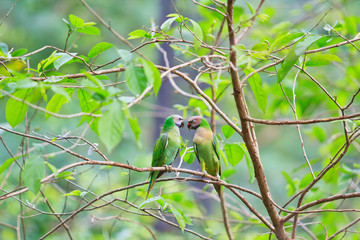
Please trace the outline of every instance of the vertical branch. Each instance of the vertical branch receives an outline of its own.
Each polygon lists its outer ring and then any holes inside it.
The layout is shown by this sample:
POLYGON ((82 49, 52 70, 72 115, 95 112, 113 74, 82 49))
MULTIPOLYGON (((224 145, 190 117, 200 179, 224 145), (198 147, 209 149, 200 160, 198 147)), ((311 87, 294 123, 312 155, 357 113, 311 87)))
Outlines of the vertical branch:
POLYGON ((288 239, 280 217, 273 203, 272 199, 259 155, 255 133, 250 123, 245 119, 250 116, 248 110, 243 90, 243 86, 240 82, 237 69, 236 56, 236 52, 232 48, 236 43, 236 39, 234 30, 233 15, 233 8, 234 0, 227 0, 227 22, 229 35, 230 51, 230 72, 234 93, 234 98, 240 119, 243 133, 243 138, 252 160, 254 167, 256 179, 263 199, 262 200, 265 207, 270 217, 275 229, 274 233, 279 240, 288 239))

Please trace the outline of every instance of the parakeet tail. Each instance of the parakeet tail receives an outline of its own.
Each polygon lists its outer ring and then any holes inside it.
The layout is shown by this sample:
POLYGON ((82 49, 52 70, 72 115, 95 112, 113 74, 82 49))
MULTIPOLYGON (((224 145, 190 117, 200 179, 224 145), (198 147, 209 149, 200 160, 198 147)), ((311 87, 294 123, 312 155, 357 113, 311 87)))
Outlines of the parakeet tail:
POLYGON ((221 185, 213 184, 214 187, 216 191, 219 195, 220 196, 221 189, 221 185))
POLYGON ((149 193, 153 187, 154 186, 156 177, 154 176, 156 176, 155 172, 152 172, 150 175, 150 180, 147 193, 146 198, 147 200, 149 193))
POLYGON ((218 185, 214 184, 214 187, 218 194, 220 199, 221 209, 222 209, 223 217, 227 234, 228 234, 229 240, 233 240, 234 239, 233 235, 231 231, 231 227, 230 225, 228 216, 227 211, 225 197, 223 190, 221 189, 221 185, 218 185))

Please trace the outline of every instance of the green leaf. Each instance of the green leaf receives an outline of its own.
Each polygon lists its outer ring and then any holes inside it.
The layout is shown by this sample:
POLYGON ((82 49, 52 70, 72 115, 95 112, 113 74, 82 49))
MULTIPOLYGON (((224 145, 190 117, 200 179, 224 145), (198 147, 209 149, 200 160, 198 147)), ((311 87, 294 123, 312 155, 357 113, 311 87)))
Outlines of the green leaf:
POLYGON ((255 173, 253 164, 250 156, 246 146, 245 144, 241 143, 240 146, 242 148, 245 155, 245 157, 249 173, 250 178, 249 182, 252 183, 255 179, 255 173))
POLYGON ((312 134, 317 138, 319 142, 324 143, 322 142, 326 141, 326 133, 324 129, 318 126, 314 126, 313 129, 312 134))
POLYGON ((52 172, 53 174, 54 172, 55 177, 57 177, 59 173, 57 168, 48 162, 45 162, 45 163, 52 172))
POLYGON ((309 174, 306 174, 300 182, 299 184, 299 188, 300 190, 304 188, 310 184, 313 180, 313 177, 311 173, 307 173, 309 174))
POLYGON ((316 41, 320 39, 322 37, 320 36, 308 36, 310 37, 306 37, 303 41, 299 42, 293 46, 288 54, 284 60, 281 64, 281 68, 278 70, 277 75, 277 82, 280 83, 286 76, 293 66, 297 61, 300 56, 300 55, 304 54, 307 48, 316 41))
POLYGON ((73 173, 68 171, 64 171, 66 172, 62 172, 57 175, 56 178, 63 179, 74 180, 75 178, 73 177, 73 173))
POLYGON ((53 64, 57 59, 61 58, 61 55, 55 55, 56 53, 56 49, 49 57, 43 60, 38 64, 37 71, 39 72, 41 70, 43 71, 49 69, 53 66, 53 64))
POLYGON ((88 57, 91 58, 98 56, 98 55, 107 50, 113 47, 115 45, 105 42, 101 42, 95 45, 95 46, 91 48, 88 54, 88 57))
POLYGON ((193 37, 194 45, 195 50, 197 50, 201 45, 202 40, 203 42, 203 32, 199 24, 193 20, 191 18, 190 21, 192 23, 193 27, 193 33, 196 35, 193 37))
POLYGON ((131 63, 133 59, 133 53, 130 52, 130 51, 122 49, 118 49, 117 51, 118 53, 125 65, 127 65, 131 63))
POLYGON ((177 16, 170 18, 165 21, 160 27, 161 30, 165 32, 169 31, 173 22, 179 17, 177 16))
POLYGON ((311 67, 327 65, 334 61, 338 62, 342 62, 340 58, 337 56, 333 54, 325 54, 319 53, 321 54, 311 54, 309 58, 306 63, 306 66, 311 67))
POLYGON ((246 2, 249 9, 252 15, 253 14, 255 13, 255 10, 253 6, 248 2, 246 2))
POLYGON ((7 57, 8 53, 8 48, 7 44, 0 42, 0 56, 7 57))
MULTIPOLYGON (((96 114, 100 114, 101 113, 100 108, 100 104, 93 99, 90 93, 85 90, 81 89, 79 89, 77 94, 82 112, 92 113, 96 114)), ((94 118, 90 116, 83 116, 79 124, 80 126, 85 120, 90 124, 90 128, 99 136, 98 127, 99 118, 94 118)))
POLYGON ((224 149, 226 153, 227 158, 229 162, 232 166, 236 166, 242 160, 244 156, 244 152, 242 148, 239 144, 233 143, 231 144, 226 144, 224 145, 224 149))
POLYGON ((80 196, 82 192, 79 190, 75 190, 69 193, 63 194, 63 196, 80 196))
POLYGON ((0 167, 0 175, 16 160, 23 157, 25 155, 19 155, 19 156, 12 158, 10 158, 6 160, 5 161, 0 167))
POLYGON ((227 178, 236 173, 236 170, 233 168, 228 168, 230 169, 226 169, 221 173, 222 177, 227 178))
POLYGON ((184 231, 184 229, 186 225, 186 221, 182 212, 182 211, 177 209, 170 205, 170 210, 173 214, 178 223, 181 230, 184 231))
MULTIPOLYGON (((74 89, 69 88, 64 90, 67 96, 63 96, 65 95, 59 93, 55 93, 48 103, 45 109, 53 113, 57 113, 65 103, 68 103, 72 94, 74 89)), ((51 115, 46 113, 45 115, 45 119, 48 119, 51 115)))
POLYGON ((12 57, 16 57, 24 55, 27 51, 28 50, 24 48, 20 48, 22 49, 19 49, 15 51, 11 54, 12 57))
POLYGON ((140 149, 142 146, 140 139, 141 129, 138 123, 138 120, 136 116, 132 116, 128 108, 127 107, 126 102, 124 105, 123 103, 124 113, 130 125, 130 127, 133 133, 137 144, 140 149))
POLYGON ((77 29, 74 31, 90 35, 101 35, 101 34, 100 30, 96 27, 92 26, 84 26, 82 27, 77 29))
POLYGON ((148 36, 147 32, 141 29, 136 29, 138 30, 135 30, 128 34, 129 35, 128 39, 133 39, 142 38, 144 37, 148 38, 148 36))
MULTIPOLYGON (((166 203, 166 202, 161 196, 157 196, 146 200, 139 205, 138 209, 142 209, 143 207, 149 203, 154 202, 154 201, 158 202, 158 200, 163 201, 161 202, 166 203)), ((159 205, 163 205, 165 204, 161 204, 159 205)))
POLYGON ((223 125, 222 128, 222 132, 225 138, 228 139, 235 133, 235 130, 231 127, 228 125, 223 125))
MULTIPOLYGON (((28 105, 27 105, 22 102, 10 98, 7 103, 5 113, 6 111, 6 119, 10 125, 14 128, 24 120, 28 107, 28 105)), ((12 95, 18 98, 25 100, 23 101, 28 101, 32 98, 31 94, 30 94, 32 90, 30 89, 22 89, 17 91, 12 95)))
POLYGON ((120 143, 125 126, 125 115, 122 109, 122 104, 118 102, 114 102, 109 105, 108 111, 103 114, 99 121, 99 136, 101 141, 103 142, 109 153, 113 150, 116 145, 120 143))
POLYGON ((192 164, 194 161, 196 157, 194 152, 192 150, 191 152, 187 151, 183 158, 184 161, 188 164, 192 164))
POLYGON ((79 28, 83 26, 84 25, 84 21, 79 17, 76 16, 72 14, 70 14, 69 17, 70 22, 75 28, 79 28))
POLYGON ((136 116, 131 116, 133 117, 128 118, 128 121, 130 125, 130 127, 134 135, 136 141, 139 147, 141 148, 142 145, 140 139, 141 129, 138 123, 138 120, 136 116))
POLYGON ((323 37, 321 36, 309 36, 305 38, 305 40, 298 42, 295 46, 295 53, 298 57, 299 56, 305 53, 306 49, 312 45, 313 43, 323 37))
POLYGON ((125 72, 125 76, 127 85, 129 89, 134 95, 138 95, 144 91, 146 89, 147 85, 147 80, 143 68, 135 66, 132 64, 131 64, 126 68, 125 72))
MULTIPOLYGON (((73 57, 66 53, 56 53, 55 52, 54 57, 60 57, 56 59, 55 60, 53 63, 56 70, 57 70, 63 65, 70 61, 70 60, 74 58, 73 57)), ((77 55, 77 53, 70 53, 73 55, 77 55)))
MULTIPOLYGON (((262 86, 262 79, 261 79, 259 74, 258 73, 254 73, 248 80, 248 81, 253 92, 259 108, 265 113, 267 104, 267 94, 263 87, 262 86)), ((247 75, 254 71, 254 69, 250 67, 246 69, 243 69, 244 73, 247 75)))
POLYGON ((289 44, 291 41, 296 40, 305 35, 302 33, 287 33, 283 35, 281 35, 275 39, 275 40, 271 45, 269 51, 270 52, 271 52, 275 49, 283 47, 287 44, 289 44))
POLYGON ((24 181, 24 185, 28 187, 30 191, 34 193, 35 195, 40 191, 41 185, 41 180, 44 176, 45 167, 44 162, 44 161, 40 155, 31 155, 26 161, 22 175, 24 181))
POLYGON ((140 61, 142 62, 146 78, 151 85, 153 85, 154 93, 156 97, 160 88, 162 83, 161 78, 160 72, 159 71, 153 63, 144 59, 141 58, 140 61))
POLYGON ((282 173, 286 180, 290 189, 289 188, 288 196, 293 195, 291 194, 295 193, 296 189, 296 187, 295 183, 289 175, 284 171, 280 172, 282 173))

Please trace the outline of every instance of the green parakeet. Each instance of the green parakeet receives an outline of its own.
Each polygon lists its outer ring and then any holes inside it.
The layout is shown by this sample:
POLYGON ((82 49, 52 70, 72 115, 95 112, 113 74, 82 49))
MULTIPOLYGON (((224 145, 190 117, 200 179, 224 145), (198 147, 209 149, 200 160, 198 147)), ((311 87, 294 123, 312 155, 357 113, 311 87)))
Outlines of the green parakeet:
MULTIPOLYGON (((216 177, 221 177, 220 151, 219 144, 212 131, 208 122, 203 118, 199 116, 194 116, 189 119, 187 125, 189 130, 192 129, 196 130, 193 140, 194 146, 194 151, 199 162, 202 170, 204 173, 205 171, 209 174, 216 177)), ((219 193, 220 189, 219 185, 214 184, 215 190, 219 193)))
MULTIPOLYGON (((152 167, 159 167, 169 165, 173 162, 178 154, 181 145, 180 134, 179 128, 184 126, 184 122, 182 117, 178 115, 171 115, 166 119, 164 123, 159 137, 156 141, 153 150, 152 167)), ((160 177, 166 171, 151 171, 149 177, 150 177, 150 181, 146 198, 147 199, 150 191, 153 187, 156 179, 160 177)))
MULTIPOLYGON (((199 162, 201 167, 202 171, 220 179, 221 174, 220 151, 220 147, 218 142, 212 131, 208 122, 203 118, 199 116, 192 116, 188 121, 187 126, 189 130, 192 129, 196 130, 193 140, 194 147, 194 151, 199 162)), ((213 185, 219 196, 223 215, 224 221, 229 239, 234 239, 232 234, 227 212, 224 192, 222 190, 220 185, 214 184, 213 185)))

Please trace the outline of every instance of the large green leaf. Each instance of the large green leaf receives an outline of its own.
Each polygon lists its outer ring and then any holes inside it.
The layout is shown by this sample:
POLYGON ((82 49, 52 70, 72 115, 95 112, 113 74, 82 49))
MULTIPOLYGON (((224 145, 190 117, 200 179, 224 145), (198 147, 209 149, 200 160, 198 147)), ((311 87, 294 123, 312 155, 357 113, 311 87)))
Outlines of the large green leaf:
MULTIPOLYGON (((28 107, 28 105, 27 105, 22 102, 10 98, 7 103, 6 106, 6 119, 8 122, 13 128, 19 124, 24 120, 28 107)), ((31 94, 30 94, 32 90, 30 89, 22 89, 17 91, 12 95, 15 97, 28 101, 32 98, 31 94)))
POLYGON ((341 62, 341 59, 337 56, 333 54, 325 54, 320 53, 316 54, 311 54, 306 63, 306 66, 311 67, 313 67, 327 65, 334 61, 339 62, 341 62))
MULTIPOLYGON (((58 93, 55 93, 48 103, 45 109, 53 113, 57 113, 65 103, 68 103, 70 99, 71 94, 72 96, 73 89, 69 88, 64 90, 67 95, 67 97, 62 94, 58 93)), ((51 115, 46 113, 45 115, 45 119, 48 119, 51 115)))
POLYGON ((231 137, 235 132, 235 130, 231 127, 228 125, 223 125, 222 128, 222 132, 225 138, 227 139, 231 137))
POLYGON ((173 22, 179 17, 177 16, 175 17, 173 17, 166 20, 160 27, 161 30, 165 32, 169 31, 173 22))
POLYGON ((70 14, 69 17, 70 22, 75 28, 79 28, 83 26, 84 24, 84 23, 83 19, 72 14, 70 14))
POLYGON ((101 42, 95 45, 95 46, 91 48, 88 54, 89 59, 90 58, 93 58, 97 56, 101 53, 113 47, 113 44, 112 44, 105 42, 101 42))
POLYGON ((308 36, 310 37, 306 37, 303 41, 299 42, 293 46, 284 60, 281 64, 281 66, 277 73, 277 82, 279 83, 285 78, 288 73, 296 63, 298 59, 301 55, 305 53, 306 49, 313 43, 321 38, 321 36, 308 36))
MULTIPOLYGON (((262 80, 258 73, 254 73, 248 80, 248 81, 253 92, 259 108, 265 113, 267 104, 267 94, 263 87, 262 86, 262 80)), ((243 70, 246 75, 247 75, 254 71, 255 70, 250 67, 248 68, 243 70)))
POLYGON ((125 115, 122 109, 122 104, 118 102, 114 102, 109 105, 108 111, 103 114, 99 121, 99 135, 100 139, 104 144, 108 151, 110 153, 118 143, 120 143, 125 126, 125 115))
POLYGON ((141 129, 138 123, 138 121, 137 117, 132 115, 127 107, 126 103, 123 103, 124 113, 129 123, 131 129, 133 133, 137 144, 140 149, 142 146, 140 139, 141 129))
MULTIPOLYGON (((100 108, 100 104, 93 99, 90 93, 85 90, 81 89, 79 89, 77 94, 82 112, 97 114, 101 114, 100 108)), ((99 136, 98 127, 99 118, 94 118, 90 116, 83 116, 79 124, 80 125, 85 121, 86 121, 90 124, 90 128, 99 136)))
POLYGON ((194 47, 196 51, 201 45, 201 41, 203 41, 203 32, 199 24, 193 20, 191 19, 189 19, 193 26, 193 30, 192 30, 195 35, 193 38, 194 43, 194 47))
POLYGON ((5 161, 0 167, 0 175, 16 160, 20 158, 24 157, 24 155, 19 155, 19 156, 7 159, 5 161))
POLYGON ((126 69, 125 74, 126 82, 129 89, 134 95, 138 95, 144 91, 147 86, 147 81, 145 73, 143 68, 135 66, 132 64, 130 64, 126 69))
POLYGON ((44 176, 45 166, 44 161, 40 155, 34 155, 30 156, 26 161, 23 172, 23 177, 24 183, 29 189, 31 191, 35 194, 37 194, 40 190, 41 184, 41 180, 44 176))
POLYGON ((56 58, 56 59, 53 63, 56 70, 57 70, 63 65, 70 61, 72 58, 73 60, 73 56, 70 56, 72 55, 77 55, 77 53, 70 53, 72 54, 70 55, 69 54, 65 53, 55 53, 54 56, 55 57, 61 56, 58 58, 56 58))
POLYGON ((130 51, 123 49, 118 49, 117 51, 118 53, 121 58, 121 59, 125 65, 127 65, 131 63, 133 59, 133 53, 130 52, 130 51))
POLYGON ((249 182, 252 183, 255 179, 255 173, 253 164, 249 153, 245 144, 241 143, 240 146, 243 150, 243 152, 245 156, 246 161, 249 173, 250 178, 249 182))
POLYGON ((140 59, 143 65, 145 74, 148 81, 153 87, 155 96, 157 96, 157 94, 160 88, 162 83, 161 78, 160 72, 159 71, 153 63, 142 58, 140 59))
POLYGON ((232 143, 230 144, 226 144, 224 145, 224 149, 226 153, 227 158, 229 162, 232 166, 236 166, 242 160, 244 156, 244 152, 242 147, 238 144, 236 143, 232 143))

